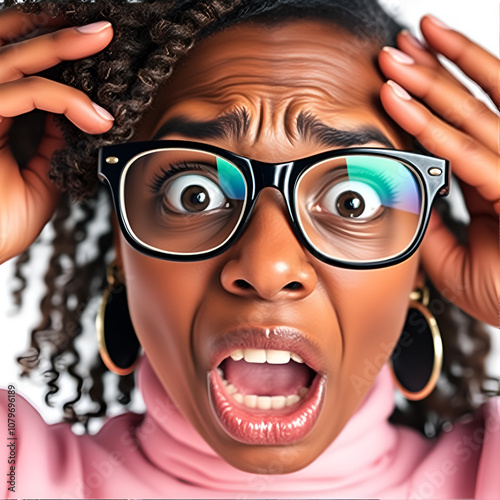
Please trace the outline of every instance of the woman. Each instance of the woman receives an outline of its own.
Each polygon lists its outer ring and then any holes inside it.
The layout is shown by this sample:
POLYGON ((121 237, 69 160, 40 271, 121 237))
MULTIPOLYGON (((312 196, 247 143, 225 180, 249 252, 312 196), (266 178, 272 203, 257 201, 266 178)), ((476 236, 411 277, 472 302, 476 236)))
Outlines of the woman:
MULTIPOLYGON (((36 107, 68 117, 59 131, 49 117, 37 154, 21 174, 8 149, 3 149, 2 172, 10 177, 3 210, 8 237, 1 251, 3 261, 24 251, 54 212, 59 190, 47 179, 50 155, 57 149, 51 170, 55 183, 78 199, 89 195, 97 184, 95 149, 100 146, 99 178, 110 185, 116 206, 113 217, 115 258, 98 323, 101 353, 106 365, 122 375, 134 369, 140 343, 145 353, 137 366, 139 387, 146 403, 146 416, 128 413, 110 420, 98 435, 76 437, 64 423, 48 429, 31 407, 19 397, 6 393, 16 404, 14 439, 8 496, 95 497, 139 496, 156 497, 313 496, 426 498, 495 497, 500 490, 495 466, 500 432, 498 399, 493 398, 468 422, 462 422, 432 441, 409 428, 388 423, 394 393, 387 360, 409 398, 424 398, 434 389, 441 359, 439 337, 423 303, 424 292, 412 294, 408 317, 410 292, 421 289, 426 276, 459 307, 481 321, 496 323, 499 268, 494 268, 498 208, 496 116, 468 94, 439 63, 432 50, 456 61, 499 104, 495 82, 498 60, 429 15, 421 21, 423 34, 432 51, 425 50, 407 33, 397 34, 398 49, 383 49, 399 29, 373 2, 334 6, 327 2, 224 3, 209 2, 117 6, 108 2, 45 7, 59 17, 43 17, 48 33, 20 43, 15 39, 36 17, 11 11, 3 13, 2 130, 5 137, 10 117, 36 107), (462 248, 429 207, 448 188, 448 163, 448 159, 462 184, 471 217, 468 246, 462 248), (57 77, 63 84, 28 76, 60 62, 89 56, 102 52, 81 63, 69 63, 57 77), (429 151, 416 153, 412 135, 429 151)), ((53 370, 52 386, 56 391, 59 362, 77 377, 78 354, 72 342, 82 327, 56 329, 49 314, 32 339, 35 355, 22 361, 30 368, 48 354, 53 370), (52 330, 47 344, 38 334, 52 330)), ((80 295, 96 286, 82 271, 62 292, 62 324, 74 320, 80 295)), ((418 410, 453 421, 475 407, 462 396, 460 409, 446 404, 444 389, 428 408, 416 406, 409 414, 418 420, 418 410)), ((443 361, 450 381, 459 355, 443 361)), ((473 374, 480 383, 485 379, 482 365, 473 374)), ((62 208, 55 228, 68 217, 62 208)))

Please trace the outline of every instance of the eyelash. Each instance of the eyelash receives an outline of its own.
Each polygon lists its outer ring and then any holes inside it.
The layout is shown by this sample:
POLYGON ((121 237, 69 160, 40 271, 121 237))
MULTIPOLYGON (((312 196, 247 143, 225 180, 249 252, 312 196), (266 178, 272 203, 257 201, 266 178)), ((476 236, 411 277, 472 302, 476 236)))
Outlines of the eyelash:
POLYGON ((175 175, 182 172, 195 170, 197 171, 206 172, 206 170, 202 165, 196 164, 179 163, 160 167, 160 172, 156 173, 148 186, 150 190, 153 194, 160 194, 161 189, 168 180, 175 175))
POLYGON ((382 183, 384 190, 386 190, 388 196, 391 203, 394 203, 396 200, 397 187, 396 187, 394 179, 392 179, 386 175, 378 173, 376 173, 372 170, 368 169, 359 169, 357 173, 358 174, 353 180, 358 180, 356 177, 360 177, 359 181, 370 180, 379 185, 382 183))

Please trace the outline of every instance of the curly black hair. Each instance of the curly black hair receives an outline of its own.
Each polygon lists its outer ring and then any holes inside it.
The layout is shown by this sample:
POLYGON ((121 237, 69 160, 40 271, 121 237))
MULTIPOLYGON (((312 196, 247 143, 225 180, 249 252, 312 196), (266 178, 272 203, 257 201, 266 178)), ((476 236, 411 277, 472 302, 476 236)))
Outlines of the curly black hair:
MULTIPOLYGON (((111 226, 107 216, 107 229, 93 241, 98 250, 91 258, 81 259, 81 248, 89 238, 88 228, 93 221, 103 217, 103 204, 109 207, 110 201, 98 186, 96 152, 98 147, 130 140, 161 83, 168 79, 179 62, 197 42, 233 24, 247 20, 276 24, 292 18, 328 20, 352 33, 357 41, 369 43, 374 50, 385 45, 395 45, 395 37, 402 27, 373 0, 180 0, 129 2, 125 0, 67 1, 31 1, 19 4, 18 8, 44 15, 62 14, 68 25, 82 25, 102 20, 112 22, 115 35, 109 46, 98 54, 83 60, 65 62, 42 74, 81 90, 116 117, 110 132, 94 136, 87 135, 61 116, 58 121, 68 147, 55 153, 51 161, 50 179, 64 192, 52 222, 56 236, 52 244, 52 255, 45 277, 46 293, 41 303, 42 321, 32 332, 30 349, 18 358, 25 375, 49 362, 46 402, 59 390, 58 380, 62 372, 68 372, 78 384, 76 397, 64 405, 64 419, 70 422, 82 422, 86 428, 90 418, 106 414, 103 379, 106 369, 99 357, 90 369, 83 367, 74 341, 83 333, 82 317, 106 286, 105 268, 113 257, 111 226), (81 414, 75 410, 75 404, 86 394, 97 406, 97 410, 81 414), (79 212, 76 222, 68 227, 68 220, 75 211, 79 212)), ((396 408, 390 421, 410 425, 429 436, 438 433, 444 424, 474 412, 480 402, 477 397, 486 380, 485 359, 490 349, 490 338, 483 325, 448 302, 430 283, 432 305, 436 305, 434 312, 441 327, 444 347, 444 363, 438 386, 428 398, 396 408), (460 335, 466 335, 473 345, 472 354, 464 351, 460 335)), ((17 258, 15 274, 22 284, 14 293, 17 304, 21 303, 26 280, 22 271, 31 254, 29 249, 17 258)), ((448 205, 441 201, 438 208, 446 223, 460 237, 464 238, 465 226, 452 219, 448 205)), ((120 402, 125 405, 129 403, 134 384, 133 374, 119 378, 120 402)), ((15 151, 16 131, 22 130, 25 137, 27 122, 21 118, 12 130, 12 143, 15 151)), ((21 162, 30 155, 25 142, 16 152, 21 162)), ((16 4, 15 0, 5 0, 4 7, 16 4)), ((30 127, 36 122, 30 117, 30 127)))

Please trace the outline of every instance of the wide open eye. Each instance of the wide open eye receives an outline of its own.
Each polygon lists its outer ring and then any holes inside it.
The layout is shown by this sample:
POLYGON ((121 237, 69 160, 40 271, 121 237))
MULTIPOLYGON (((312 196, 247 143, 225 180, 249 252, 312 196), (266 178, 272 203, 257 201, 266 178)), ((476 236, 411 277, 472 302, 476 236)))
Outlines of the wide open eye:
POLYGON ((319 208, 324 211, 347 218, 368 219, 378 212, 382 206, 382 202, 376 191, 366 183, 358 181, 347 180, 336 184, 324 194, 318 204, 319 208))
POLYGON ((184 174, 172 178, 166 185, 164 189, 164 202, 167 209, 173 212, 194 214, 227 207, 229 202, 219 186, 207 177, 199 174, 184 174))
POLYGON ((131 161, 123 181, 123 195, 122 204, 126 221, 134 238, 141 244, 163 252, 182 255, 202 254, 217 249, 227 241, 236 231, 244 213, 248 194, 244 173, 234 164, 224 158, 212 153, 189 148, 172 148, 154 150, 140 155, 131 161))

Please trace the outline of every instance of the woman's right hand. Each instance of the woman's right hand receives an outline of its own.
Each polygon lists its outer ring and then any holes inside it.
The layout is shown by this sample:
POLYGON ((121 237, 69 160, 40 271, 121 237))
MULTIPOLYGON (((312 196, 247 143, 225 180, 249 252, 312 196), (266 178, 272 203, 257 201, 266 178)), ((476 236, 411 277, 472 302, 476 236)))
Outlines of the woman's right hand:
POLYGON ((54 151, 66 147, 59 129, 55 126, 52 113, 64 114, 69 120, 83 131, 90 134, 99 134, 108 131, 112 126, 113 118, 107 111, 93 103, 89 97, 77 89, 37 76, 30 76, 53 66, 64 60, 72 60, 84 58, 96 53, 106 47, 114 36, 111 24, 103 21, 79 28, 70 27, 33 37, 33 33, 38 28, 53 28, 61 25, 61 19, 52 19, 48 16, 21 13, 14 7, 0 12, 0 264, 22 252, 32 244, 54 213, 60 193, 48 177, 50 158, 54 151), (48 112, 44 133, 36 154, 22 170, 13 156, 9 144, 9 131, 14 117, 30 111, 36 108, 48 112), (26 34, 32 37, 19 40, 26 34), (40 26, 40 20, 45 20, 44 26, 40 26))

